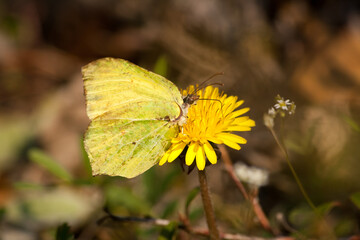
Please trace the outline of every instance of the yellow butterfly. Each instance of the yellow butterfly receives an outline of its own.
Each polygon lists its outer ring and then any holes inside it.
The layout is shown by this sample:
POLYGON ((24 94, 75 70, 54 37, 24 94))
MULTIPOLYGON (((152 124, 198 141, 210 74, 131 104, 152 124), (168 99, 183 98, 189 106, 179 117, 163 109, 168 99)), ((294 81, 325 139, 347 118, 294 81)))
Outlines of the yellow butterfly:
POLYGON ((88 116, 91 122, 85 135, 85 148, 88 154, 94 175, 102 174, 132 178, 144 172, 156 164, 170 146, 172 138, 176 137, 179 132, 179 126, 185 122, 188 108, 198 97, 194 95, 189 95, 183 98, 179 90, 173 83, 161 76, 151 72, 122 59, 105 58, 90 63, 82 68, 88 116))

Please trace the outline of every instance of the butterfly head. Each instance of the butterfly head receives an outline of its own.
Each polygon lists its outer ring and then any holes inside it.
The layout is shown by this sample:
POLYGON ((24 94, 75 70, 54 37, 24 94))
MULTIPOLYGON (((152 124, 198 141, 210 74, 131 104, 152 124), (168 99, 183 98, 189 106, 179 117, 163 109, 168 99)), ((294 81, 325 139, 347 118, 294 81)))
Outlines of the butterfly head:
POLYGON ((188 110, 191 105, 196 104, 196 102, 200 97, 199 95, 195 94, 187 94, 187 95, 183 97, 183 103, 181 107, 181 114, 179 118, 177 118, 177 124, 181 126, 186 123, 187 118, 188 110))
POLYGON ((181 126, 186 123, 188 111, 189 107, 194 104, 199 100, 210 100, 208 99, 200 99, 200 95, 196 94, 201 90, 204 89, 208 86, 215 85, 223 85, 222 83, 218 83, 206 84, 209 80, 216 76, 221 75, 223 75, 223 73, 217 73, 212 76, 206 80, 201 83, 200 85, 195 85, 197 86, 193 88, 191 93, 190 94, 187 90, 187 94, 183 96, 183 103, 181 107, 181 113, 179 117, 175 119, 179 126, 181 126))
POLYGON ((199 100, 200 96, 196 94, 187 94, 187 95, 183 97, 183 100, 184 104, 182 105, 189 105, 189 106, 193 104, 196 104, 196 101, 199 100))

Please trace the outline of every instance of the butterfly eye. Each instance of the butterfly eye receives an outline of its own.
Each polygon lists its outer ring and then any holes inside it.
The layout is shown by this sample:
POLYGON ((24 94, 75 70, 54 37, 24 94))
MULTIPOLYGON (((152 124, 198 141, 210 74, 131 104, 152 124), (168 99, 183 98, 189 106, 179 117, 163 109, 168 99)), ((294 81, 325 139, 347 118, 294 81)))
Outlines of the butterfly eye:
POLYGON ((195 103, 193 102, 197 102, 195 101, 199 100, 199 96, 197 95, 191 95, 190 99, 190 103, 193 104, 195 103))
POLYGON ((183 102, 190 105, 195 104, 193 103, 197 101, 198 99, 199 101, 199 96, 194 94, 189 94, 183 98, 183 102))

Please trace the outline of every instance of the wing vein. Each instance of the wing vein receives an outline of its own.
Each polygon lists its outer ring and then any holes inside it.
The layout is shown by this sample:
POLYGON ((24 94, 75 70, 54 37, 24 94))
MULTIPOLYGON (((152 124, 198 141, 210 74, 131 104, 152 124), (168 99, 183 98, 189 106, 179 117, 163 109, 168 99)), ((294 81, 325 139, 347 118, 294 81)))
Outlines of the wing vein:
POLYGON ((161 140, 163 137, 162 135, 158 135, 156 138, 156 140, 154 140, 154 144, 148 152, 147 150, 147 152, 143 157, 143 159, 147 159, 146 158, 150 153, 156 146, 159 142, 161 142, 160 138, 161 140))
MULTIPOLYGON (((152 131, 151 131, 147 134, 141 138, 134 141, 140 142, 144 139, 148 137, 152 134, 157 132, 157 131, 169 123, 167 121, 166 123, 157 128, 152 131)), ((110 158, 106 159, 104 163, 107 163, 113 159, 115 155, 119 153, 122 148, 127 145, 132 144, 132 141, 125 143, 119 147, 118 151, 117 151, 113 154, 112 154, 110 158)), ((135 145, 133 149, 131 151, 127 156, 128 157, 124 158, 126 160, 131 159, 133 156, 133 154, 138 145, 135 145)), ((117 145, 118 145, 122 142, 122 138, 121 138, 117 145)))

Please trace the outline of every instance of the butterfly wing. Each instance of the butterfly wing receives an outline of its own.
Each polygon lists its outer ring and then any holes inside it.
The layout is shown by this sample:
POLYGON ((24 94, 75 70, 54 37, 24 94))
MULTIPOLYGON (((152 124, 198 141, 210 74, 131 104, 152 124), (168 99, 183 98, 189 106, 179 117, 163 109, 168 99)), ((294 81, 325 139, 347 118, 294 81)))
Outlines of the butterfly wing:
POLYGON ((129 178, 134 177, 144 172, 157 163, 171 144, 171 139, 177 135, 179 131, 177 124, 171 124, 167 121, 151 120, 103 120, 99 121, 92 121, 85 136, 85 145, 91 162, 92 170, 94 175, 103 174, 115 176, 123 176, 129 178))
POLYGON ((174 84, 162 77, 121 59, 106 58, 98 60, 87 65, 82 68, 87 106, 87 113, 91 122, 85 136, 85 147, 90 159, 94 175, 101 174, 124 176, 130 178, 138 175, 155 165, 169 147, 171 139, 177 135, 179 130, 177 125, 163 119, 176 119, 181 113, 182 98, 179 91, 174 84))
POLYGON ((163 77, 139 67, 125 60, 110 58, 105 58, 93 62, 83 67, 82 69, 87 106, 87 114, 91 120, 100 119, 156 119, 167 117, 174 119, 180 115, 180 107, 183 102, 181 95, 178 89, 174 84, 163 77))

